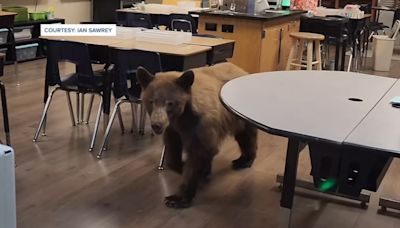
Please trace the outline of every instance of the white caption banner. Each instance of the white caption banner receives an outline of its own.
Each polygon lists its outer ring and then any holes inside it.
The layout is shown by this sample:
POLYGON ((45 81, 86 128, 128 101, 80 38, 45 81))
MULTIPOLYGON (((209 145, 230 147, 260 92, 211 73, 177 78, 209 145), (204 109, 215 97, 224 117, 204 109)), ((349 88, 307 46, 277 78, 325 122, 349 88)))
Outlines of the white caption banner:
POLYGON ((116 24, 41 24, 41 36, 116 36, 116 24))

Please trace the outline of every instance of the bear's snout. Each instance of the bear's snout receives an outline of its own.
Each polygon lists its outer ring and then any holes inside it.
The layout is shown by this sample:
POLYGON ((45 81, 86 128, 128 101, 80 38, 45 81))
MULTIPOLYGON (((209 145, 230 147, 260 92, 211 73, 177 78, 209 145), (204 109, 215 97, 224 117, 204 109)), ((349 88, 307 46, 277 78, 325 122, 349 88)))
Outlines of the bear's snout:
POLYGON ((163 126, 160 124, 153 124, 155 123, 151 124, 151 126, 153 130, 156 134, 162 134, 164 129, 163 130, 163 126))

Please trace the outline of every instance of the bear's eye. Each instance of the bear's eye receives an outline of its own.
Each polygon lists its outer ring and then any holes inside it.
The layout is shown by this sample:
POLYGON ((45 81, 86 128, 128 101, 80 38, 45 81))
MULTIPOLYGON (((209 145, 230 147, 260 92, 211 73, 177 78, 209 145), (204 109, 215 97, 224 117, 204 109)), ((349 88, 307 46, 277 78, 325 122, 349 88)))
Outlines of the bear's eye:
POLYGON ((150 104, 153 104, 154 102, 153 98, 152 100, 151 98, 149 101, 150 104))
POLYGON ((172 107, 174 104, 174 102, 172 101, 166 101, 166 105, 169 107, 172 107))

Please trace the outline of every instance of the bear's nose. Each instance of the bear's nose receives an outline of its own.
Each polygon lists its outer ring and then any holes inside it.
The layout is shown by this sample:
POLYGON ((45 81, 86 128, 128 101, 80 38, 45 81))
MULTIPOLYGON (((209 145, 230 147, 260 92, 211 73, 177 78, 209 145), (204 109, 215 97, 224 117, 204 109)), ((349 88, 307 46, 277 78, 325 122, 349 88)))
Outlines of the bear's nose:
POLYGON ((163 130, 163 128, 161 124, 152 124, 151 126, 153 130, 156 134, 161 134, 163 130))

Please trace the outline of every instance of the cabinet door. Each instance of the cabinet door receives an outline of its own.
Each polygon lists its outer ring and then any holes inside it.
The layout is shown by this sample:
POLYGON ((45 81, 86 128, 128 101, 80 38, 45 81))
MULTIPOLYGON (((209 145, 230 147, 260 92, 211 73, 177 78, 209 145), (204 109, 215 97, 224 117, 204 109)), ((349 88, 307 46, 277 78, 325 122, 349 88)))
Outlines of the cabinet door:
POLYGON ((279 51, 282 31, 281 33, 282 26, 270 26, 272 27, 267 27, 263 29, 264 34, 265 34, 262 40, 261 45, 260 68, 260 72, 270 71, 274 71, 278 69, 278 65, 280 64, 280 55, 279 51))
POLYGON ((290 33, 299 31, 299 25, 300 25, 299 21, 290 21, 282 27, 282 31, 281 50, 281 58, 280 63, 278 67, 278 70, 285 70, 291 48, 295 45, 295 41, 294 39, 290 37, 290 33))
POLYGON ((227 39, 235 40, 234 52, 233 57, 228 60, 250 73, 255 73, 259 72, 260 56, 260 49, 262 25, 260 20, 254 20, 235 17, 219 17, 203 15, 199 16, 198 30, 200 34, 208 34, 213 35, 227 39))

